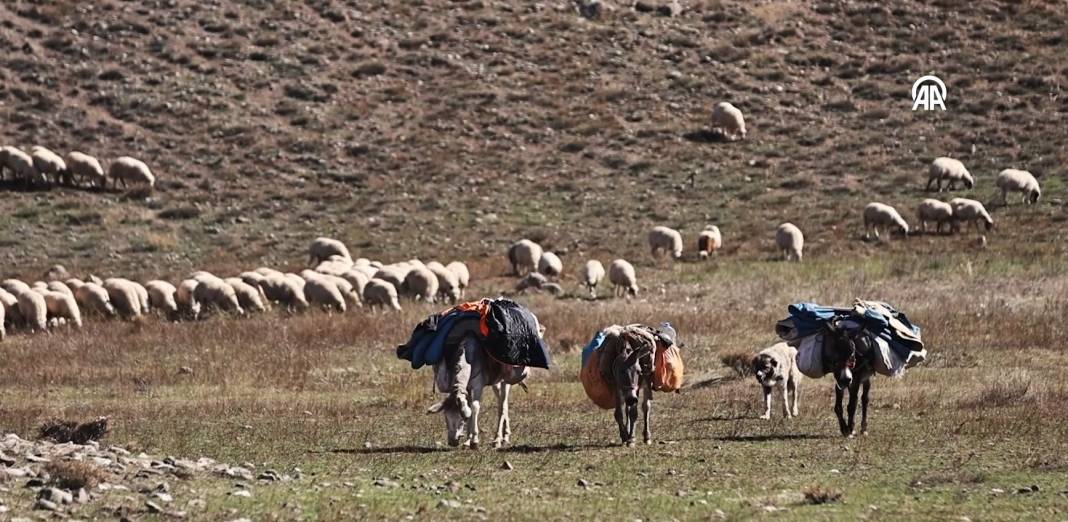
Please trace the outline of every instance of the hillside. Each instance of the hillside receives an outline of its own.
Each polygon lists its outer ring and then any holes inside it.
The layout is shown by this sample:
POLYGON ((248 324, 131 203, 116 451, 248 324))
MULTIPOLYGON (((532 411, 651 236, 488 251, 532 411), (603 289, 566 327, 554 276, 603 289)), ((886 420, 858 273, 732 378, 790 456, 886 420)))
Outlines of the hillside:
MULTIPOLYGON (((385 258, 474 256, 501 253, 507 241, 525 234, 565 253, 634 254, 652 223, 677 226, 691 239, 708 221, 722 226, 728 253, 759 259, 769 258, 771 232, 779 221, 792 220, 808 232, 811 256, 907 248, 900 242, 880 246, 859 242, 859 208, 875 198, 898 206, 909 219, 923 194, 927 163, 939 154, 962 158, 979 180, 972 197, 992 202, 996 172, 1012 165, 1037 173, 1045 191, 1040 206, 995 211, 1000 229, 990 237, 990 251, 1016 255, 1063 254, 1068 174, 1067 13, 1058 2, 1005 3, 979 0, 957 9, 957 2, 796 2, 690 1, 676 19, 613 4, 598 20, 582 19, 568 2, 491 2, 472 0, 270 2, 266 0, 42 2, 16 0, 0 6, 0 143, 89 152, 106 160, 126 153, 146 160, 161 179, 153 195, 67 190, 24 192, 4 184, 0 206, 7 233, 0 244, 6 274, 38 270, 57 261, 73 268, 149 272, 297 261, 311 236, 337 235, 362 255, 385 258), (747 113, 749 139, 731 144, 704 138, 710 107, 727 99, 747 113), (948 112, 912 112, 909 90, 914 79, 932 72, 948 83, 948 112)), ((922 238, 909 243, 910 248, 966 247, 972 238, 922 238)))

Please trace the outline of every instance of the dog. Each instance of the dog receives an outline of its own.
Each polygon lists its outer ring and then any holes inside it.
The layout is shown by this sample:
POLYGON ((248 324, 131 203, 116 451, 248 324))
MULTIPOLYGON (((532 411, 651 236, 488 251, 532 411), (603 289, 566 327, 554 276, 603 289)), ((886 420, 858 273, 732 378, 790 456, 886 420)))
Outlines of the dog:
POLYGON ((781 386, 783 398, 783 413, 785 418, 796 417, 799 413, 798 401, 799 385, 802 375, 796 364, 797 349, 785 343, 778 343, 759 352, 752 360, 752 368, 758 382, 762 386, 765 410, 760 419, 770 419, 771 413, 773 387, 777 384, 781 386), (792 409, 790 398, 791 391, 793 396, 792 409))

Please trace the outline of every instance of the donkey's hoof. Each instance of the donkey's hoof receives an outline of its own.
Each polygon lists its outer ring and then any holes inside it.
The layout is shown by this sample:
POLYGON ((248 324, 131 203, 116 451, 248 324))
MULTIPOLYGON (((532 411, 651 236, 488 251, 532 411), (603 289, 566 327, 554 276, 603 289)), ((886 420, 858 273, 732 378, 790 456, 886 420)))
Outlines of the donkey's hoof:
POLYGON ((632 440, 627 440, 629 441, 624 441, 623 445, 627 447, 633 447, 635 444, 636 443, 632 440))

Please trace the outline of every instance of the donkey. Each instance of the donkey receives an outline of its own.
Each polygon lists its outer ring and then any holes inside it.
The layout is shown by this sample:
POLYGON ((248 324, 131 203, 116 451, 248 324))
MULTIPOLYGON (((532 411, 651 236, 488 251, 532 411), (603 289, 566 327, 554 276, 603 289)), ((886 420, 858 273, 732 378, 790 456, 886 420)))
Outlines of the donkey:
POLYGON ((851 330, 843 329, 835 324, 828 328, 830 334, 823 344, 822 353, 825 370, 829 370, 834 374, 836 401, 834 408, 842 435, 851 439, 856 435, 855 421, 858 393, 860 394, 861 412, 861 435, 868 435, 867 420, 871 379, 875 373, 874 363, 877 352, 874 339, 861 329, 851 330), (843 395, 848 388, 849 393, 848 412, 848 422, 843 414, 843 395))
POLYGON ((447 351, 442 361, 435 365, 435 385, 438 391, 449 395, 444 399, 427 409, 428 414, 443 412, 446 420, 447 440, 450 447, 459 446, 466 427, 467 444, 473 449, 478 449, 480 432, 478 422, 484 387, 492 387, 498 402, 498 420, 494 447, 499 448, 510 443, 510 421, 508 401, 510 385, 526 386, 522 382, 529 374, 528 368, 508 365, 498 362, 486 354, 475 334, 468 334, 457 344, 447 351))
POLYGON ((656 340, 652 333, 643 327, 633 325, 608 331, 608 335, 600 348, 604 350, 600 359, 602 376, 615 388, 616 397, 615 418, 618 425, 622 444, 629 446, 634 446, 634 431, 637 424, 639 393, 642 392, 643 439, 646 444, 652 444, 650 418, 652 398, 653 369, 656 340))

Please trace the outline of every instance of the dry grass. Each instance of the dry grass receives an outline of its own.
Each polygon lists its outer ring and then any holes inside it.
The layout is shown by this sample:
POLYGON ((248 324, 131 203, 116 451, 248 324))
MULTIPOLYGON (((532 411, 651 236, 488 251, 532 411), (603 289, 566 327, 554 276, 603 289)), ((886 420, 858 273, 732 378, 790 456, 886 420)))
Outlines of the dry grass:
POLYGON ((50 483, 59 488, 75 491, 82 488, 91 489, 107 479, 107 473, 101 468, 90 461, 52 461, 44 468, 50 477, 50 483))
POLYGON ((736 351, 725 354, 720 357, 720 361, 727 367, 731 369, 739 378, 747 378, 753 375, 752 364, 754 353, 751 351, 736 351))
POLYGON ((802 492, 806 502, 813 505, 821 505, 839 502, 842 498, 843 494, 840 490, 822 485, 814 484, 803 489, 802 492))

